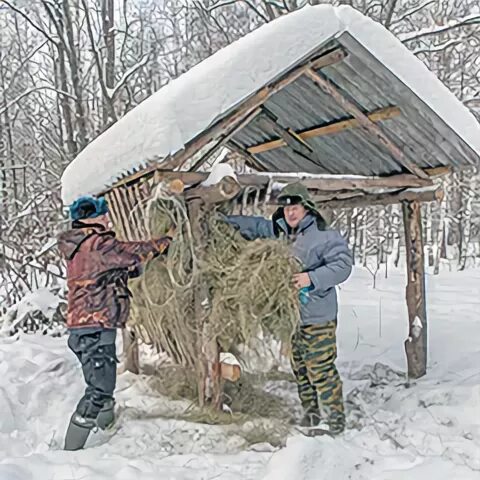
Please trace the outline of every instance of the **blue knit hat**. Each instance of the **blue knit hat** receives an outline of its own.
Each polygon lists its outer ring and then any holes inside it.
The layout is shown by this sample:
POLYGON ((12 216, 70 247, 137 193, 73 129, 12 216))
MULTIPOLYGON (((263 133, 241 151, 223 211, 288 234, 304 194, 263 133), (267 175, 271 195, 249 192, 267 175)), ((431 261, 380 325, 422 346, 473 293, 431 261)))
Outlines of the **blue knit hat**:
POLYGON ((108 206, 106 201, 103 197, 97 198, 89 196, 83 196, 74 201, 69 209, 70 215, 72 221, 85 219, 90 218, 95 218, 104 215, 108 213, 108 206))

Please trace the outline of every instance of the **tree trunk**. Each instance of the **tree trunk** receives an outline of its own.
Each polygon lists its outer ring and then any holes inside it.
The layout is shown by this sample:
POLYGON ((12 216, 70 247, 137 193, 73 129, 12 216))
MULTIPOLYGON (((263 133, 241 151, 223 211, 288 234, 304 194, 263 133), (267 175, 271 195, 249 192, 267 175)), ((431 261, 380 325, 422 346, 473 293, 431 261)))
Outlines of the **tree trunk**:
POLYGON ((443 201, 440 205, 440 215, 437 233, 436 238, 435 253, 434 266, 434 274, 437 275, 440 269, 440 262, 441 258, 445 256, 446 252, 445 243, 446 236, 445 227, 445 218, 446 214, 447 202, 443 201))
MULTIPOLYGON (((102 12, 103 34, 106 49, 105 72, 105 83, 107 88, 111 90, 115 87, 115 42, 114 19, 114 0, 102 0, 102 12)), ((110 123, 109 119, 112 106, 110 98, 103 98, 103 122, 105 127, 110 123)))
POLYGON ((86 122, 86 117, 84 109, 82 88, 81 83, 79 61, 77 55, 78 54, 74 36, 74 28, 71 13, 69 0, 63 0, 63 14, 68 47, 67 53, 69 64, 72 84, 75 95, 75 114, 77 127, 78 129, 77 134, 79 150, 81 150, 87 145, 88 141, 86 122))

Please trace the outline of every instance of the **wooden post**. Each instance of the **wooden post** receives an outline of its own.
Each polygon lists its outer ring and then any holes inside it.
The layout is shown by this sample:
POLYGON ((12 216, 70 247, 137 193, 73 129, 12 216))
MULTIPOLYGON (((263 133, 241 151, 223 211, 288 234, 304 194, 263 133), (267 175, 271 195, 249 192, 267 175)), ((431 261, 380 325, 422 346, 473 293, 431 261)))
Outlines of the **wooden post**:
MULTIPOLYGON (((221 408, 221 377, 220 354, 218 346, 213 332, 210 332, 208 328, 208 291, 207 286, 203 279, 199 278, 194 287, 194 312, 196 321, 197 335, 197 343, 195 347, 198 360, 197 364, 198 394, 199 404, 202 408, 209 399, 214 408, 221 408)), ((202 207, 203 199, 194 197, 188 203, 188 212, 192 230, 192 234, 195 245, 194 252, 197 257, 197 261, 201 262, 205 249, 205 241, 206 237, 205 226, 203 220, 205 212, 202 207)))
MULTIPOLYGON (((221 409, 222 386, 221 375, 220 350, 216 337, 217 332, 213 331, 208 319, 209 308, 208 285, 199 277, 194 288, 194 310, 197 323, 197 333, 198 341, 196 346, 198 359, 198 377, 199 403, 202 407, 208 400, 215 409, 221 409)), ((208 186, 200 186, 185 190, 185 197, 187 201, 188 212, 195 246, 194 250, 197 260, 201 262, 204 254, 207 235, 207 227, 204 221, 206 213, 211 209, 213 205, 234 198, 239 192, 241 187, 236 179, 227 176, 222 178, 219 182, 208 186)))
POLYGON ((408 368, 408 377, 415 379, 425 375, 427 366, 427 323, 426 304, 424 254, 421 218, 421 204, 417 201, 405 201, 403 205, 403 211, 406 245, 407 271, 408 277, 406 291, 406 297, 409 321, 409 335, 405 343, 408 368))
POLYGON ((124 362, 124 370, 135 374, 139 374, 140 370, 139 363, 139 354, 138 343, 135 336, 134 332, 127 328, 122 329, 123 347, 123 352, 125 357, 124 362))

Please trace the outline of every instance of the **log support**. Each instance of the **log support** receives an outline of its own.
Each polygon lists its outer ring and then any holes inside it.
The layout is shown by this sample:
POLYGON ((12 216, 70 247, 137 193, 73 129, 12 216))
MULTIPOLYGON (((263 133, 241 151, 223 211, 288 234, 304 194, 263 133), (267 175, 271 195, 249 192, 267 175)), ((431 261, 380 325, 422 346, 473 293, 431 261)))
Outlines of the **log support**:
MULTIPOLYGON (((197 323, 197 339, 196 352, 198 360, 197 369, 199 404, 204 407, 207 403, 216 409, 221 409, 222 389, 222 382, 220 356, 220 349, 216 337, 217 332, 213 331, 208 319, 210 303, 208 289, 204 280, 200 277, 194 288, 194 310, 197 323)), ((208 232, 205 222, 205 216, 214 204, 228 200, 237 195, 240 190, 240 185, 232 177, 225 177, 216 184, 191 188, 185 192, 195 248, 194 250, 197 261, 201 262, 204 255, 208 232)))
POLYGON ((138 375, 140 371, 139 352, 138 342, 133 331, 132 331, 126 327, 122 331, 123 346, 124 362, 124 370, 138 375))
POLYGON ((409 333, 405 345, 408 369, 408 377, 413 380, 426 375, 427 363, 427 319, 426 304, 424 254, 421 218, 421 204, 417 201, 410 202, 406 200, 403 204, 403 213, 405 233, 407 266, 407 278, 406 297, 409 325, 409 333))

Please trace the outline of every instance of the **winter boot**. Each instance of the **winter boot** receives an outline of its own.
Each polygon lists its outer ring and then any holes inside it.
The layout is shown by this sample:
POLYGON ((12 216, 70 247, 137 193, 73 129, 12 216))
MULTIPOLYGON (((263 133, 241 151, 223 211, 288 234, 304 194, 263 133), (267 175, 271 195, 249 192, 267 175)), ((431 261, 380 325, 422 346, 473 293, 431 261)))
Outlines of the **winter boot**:
POLYGON ((96 427, 95 419, 83 417, 75 412, 72 416, 65 437, 65 450, 72 451, 82 449, 87 441, 90 431, 96 427))
POLYGON ((313 407, 306 409, 303 417, 300 422, 300 427, 313 428, 319 425, 319 424, 321 420, 321 415, 319 409, 316 407, 313 407))
POLYGON ((337 416, 339 417, 334 417, 329 419, 328 423, 329 427, 329 431, 330 431, 332 435, 338 435, 344 432, 345 428, 345 420, 344 416, 337 416))
POLYGON ((111 400, 106 403, 98 414, 96 423, 100 429, 105 430, 109 428, 113 424, 115 419, 114 410, 115 404, 114 400, 111 400))

